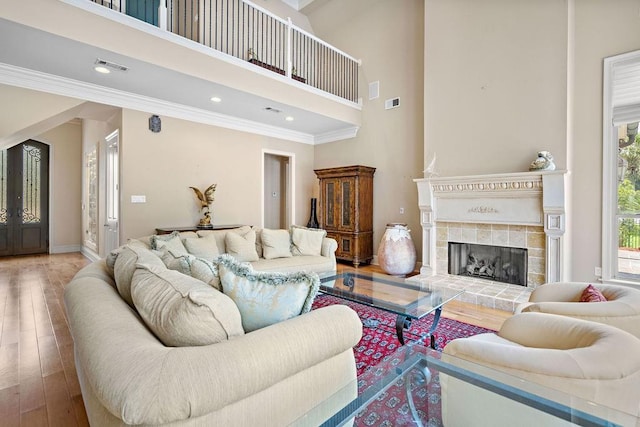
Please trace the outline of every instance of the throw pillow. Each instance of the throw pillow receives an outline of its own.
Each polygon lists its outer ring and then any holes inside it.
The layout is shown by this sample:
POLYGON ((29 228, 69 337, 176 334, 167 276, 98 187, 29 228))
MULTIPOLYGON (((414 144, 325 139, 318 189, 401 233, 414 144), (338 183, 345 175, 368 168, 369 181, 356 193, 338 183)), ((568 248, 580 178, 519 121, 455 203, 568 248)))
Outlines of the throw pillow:
POLYGON ((131 292, 135 306, 142 319, 158 338, 167 346, 196 346, 212 344, 245 334, 241 324, 240 313, 231 299, 222 293, 196 279, 171 270, 161 269, 151 265, 139 263, 133 276, 131 292))
POLYGON ((232 232, 227 233, 225 237, 225 242, 227 253, 233 256, 237 261, 244 262, 257 261, 259 258, 255 247, 256 235, 254 230, 249 229, 246 234, 242 235, 238 233, 232 232))
POLYGON ((241 314, 243 327, 246 332, 253 331, 294 317, 309 311, 320 285, 318 275, 314 273, 302 272, 288 273, 266 272, 255 272, 249 263, 240 263, 228 255, 222 255, 218 260, 222 290, 227 295, 234 301, 241 314))
POLYGON ((155 235, 151 237, 151 248, 155 250, 160 250, 166 248, 172 250, 176 254, 188 254, 188 252, 184 246, 180 237, 180 234, 177 230, 172 233, 167 235, 155 235))
POLYGON ((291 257, 292 255, 290 248, 291 244, 289 231, 285 230, 279 230, 263 229, 261 233, 263 256, 265 259, 269 259, 291 257))
POLYGON ((187 275, 191 275, 191 270, 189 260, 194 255, 184 254, 175 254, 172 249, 165 248, 160 251, 156 251, 159 257, 167 268, 171 270, 175 270, 187 275))
POLYGON ((133 306, 133 301, 131 295, 131 285, 132 277, 136 269, 136 263, 142 262, 165 269, 167 269, 159 257, 154 254, 140 242, 131 242, 119 248, 117 256, 114 263, 114 278, 116 283, 116 287, 121 297, 131 306, 133 306))
POLYGON ((220 255, 217 244, 215 239, 212 235, 211 237, 204 237, 188 238, 184 240, 184 244, 188 252, 193 255, 199 258, 203 258, 208 260, 212 260, 220 255))
POLYGON ((195 278, 215 288, 220 291, 221 290, 219 274, 217 266, 212 262, 206 259, 194 257, 190 259, 190 275, 195 278))
POLYGON ((322 242, 326 235, 326 230, 313 229, 297 226, 291 226, 292 255, 305 255, 320 256, 322 249, 322 242))
POLYGON ((607 301, 602 292, 591 284, 589 284, 582 293, 580 298, 580 302, 603 302, 607 301))
POLYGON ((202 237, 214 237, 217 245, 219 254, 222 254, 227 252, 225 245, 225 237, 227 233, 232 232, 237 233, 243 235, 247 233, 251 228, 250 226, 243 226, 236 228, 232 229, 218 230, 197 230, 197 236, 202 237))

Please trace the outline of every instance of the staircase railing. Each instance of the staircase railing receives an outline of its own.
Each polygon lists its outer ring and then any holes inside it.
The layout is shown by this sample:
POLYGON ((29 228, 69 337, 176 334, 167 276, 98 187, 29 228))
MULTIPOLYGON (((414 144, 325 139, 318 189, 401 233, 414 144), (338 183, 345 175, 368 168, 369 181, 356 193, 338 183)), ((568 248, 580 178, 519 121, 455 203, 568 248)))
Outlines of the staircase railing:
POLYGON ((359 61, 293 24, 290 19, 285 20, 246 0, 88 0, 136 18, 229 55, 245 60, 252 64, 280 74, 305 84, 353 102, 358 102, 358 73, 359 61))

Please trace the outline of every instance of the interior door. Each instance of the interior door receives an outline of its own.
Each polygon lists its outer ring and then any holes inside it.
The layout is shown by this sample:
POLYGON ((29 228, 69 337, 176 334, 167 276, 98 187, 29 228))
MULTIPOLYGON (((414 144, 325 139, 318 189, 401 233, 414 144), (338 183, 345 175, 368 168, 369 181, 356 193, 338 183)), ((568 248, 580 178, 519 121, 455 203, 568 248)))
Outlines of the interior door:
POLYGON ((264 167, 264 213, 263 224, 264 228, 277 229, 286 229, 291 222, 291 217, 290 213, 291 207, 291 163, 289 157, 269 153, 265 153, 263 161, 264 167))
POLYGON ((49 237, 49 208, 48 204, 49 184, 49 147, 45 144, 30 140, 1 152, 0 161, 0 256, 48 253, 49 237))
POLYGON ((119 246, 119 208, 120 206, 119 199, 119 135, 117 130, 106 138, 106 184, 105 223, 104 254, 107 254, 119 246))

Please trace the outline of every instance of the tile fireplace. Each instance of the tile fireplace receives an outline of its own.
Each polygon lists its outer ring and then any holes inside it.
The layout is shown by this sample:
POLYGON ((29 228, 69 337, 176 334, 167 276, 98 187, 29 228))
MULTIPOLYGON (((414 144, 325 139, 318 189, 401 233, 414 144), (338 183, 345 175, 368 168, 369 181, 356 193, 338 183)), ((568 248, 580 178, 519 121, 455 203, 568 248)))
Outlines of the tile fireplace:
POLYGON ((529 249, 528 257, 527 286, 533 287, 546 282, 562 281, 565 275, 567 258, 564 253, 565 215, 565 189, 566 171, 550 171, 453 177, 435 177, 415 180, 418 188, 423 235, 421 276, 448 273, 448 242, 479 244, 488 244, 529 249))
POLYGON ((498 308, 511 309, 519 302, 526 301, 531 290, 540 284, 565 280, 567 257, 564 244, 566 205, 566 171, 530 172, 452 177, 434 177, 414 180, 418 187, 422 232, 422 264, 419 275, 412 280, 430 285, 436 283, 440 286, 463 286, 480 303, 498 308), (511 279, 501 280, 486 275, 487 268, 477 267, 477 274, 458 275, 450 270, 451 266, 466 271, 467 264, 475 262, 468 257, 474 244, 476 254, 481 246, 496 246, 519 252, 524 259, 517 261, 503 259, 505 252, 485 252, 483 248, 477 262, 486 264, 495 263, 491 268, 502 270, 501 275, 509 277, 519 276, 517 287, 510 283, 511 279), (453 255, 465 258, 457 261, 451 259, 452 253, 450 244, 463 245, 453 251, 453 255))

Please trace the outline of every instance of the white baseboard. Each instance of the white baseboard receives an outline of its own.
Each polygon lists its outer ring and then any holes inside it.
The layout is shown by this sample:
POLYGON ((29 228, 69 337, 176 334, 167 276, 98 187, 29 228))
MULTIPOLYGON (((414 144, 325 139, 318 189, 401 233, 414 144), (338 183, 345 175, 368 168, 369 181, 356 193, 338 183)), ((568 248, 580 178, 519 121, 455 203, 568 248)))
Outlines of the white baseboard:
POLYGON ((77 252, 81 252, 81 246, 79 245, 64 245, 62 246, 56 246, 50 247, 50 249, 49 253, 54 254, 64 253, 77 252))
POLYGON ((80 252, 89 259, 94 262, 102 258, 97 253, 85 246, 82 246, 80 252))

